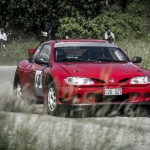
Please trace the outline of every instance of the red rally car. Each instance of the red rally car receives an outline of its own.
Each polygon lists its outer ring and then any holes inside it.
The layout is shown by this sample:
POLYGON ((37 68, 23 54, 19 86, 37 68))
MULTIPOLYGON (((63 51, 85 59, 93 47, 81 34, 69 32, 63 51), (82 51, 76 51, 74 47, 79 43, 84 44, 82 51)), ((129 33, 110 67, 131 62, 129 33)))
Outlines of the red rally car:
POLYGON ((60 107, 70 108, 70 110, 74 106, 95 106, 111 104, 146 104, 150 102, 150 71, 140 67, 136 64, 142 61, 142 57, 135 56, 131 61, 123 50, 119 48, 115 45, 111 44, 104 40, 75 40, 72 39, 68 40, 53 40, 45 42, 41 44, 35 49, 29 49, 29 58, 20 62, 17 67, 14 79, 14 89, 19 100, 26 97, 38 100, 42 100, 46 104, 48 113, 51 115, 57 115, 60 107))

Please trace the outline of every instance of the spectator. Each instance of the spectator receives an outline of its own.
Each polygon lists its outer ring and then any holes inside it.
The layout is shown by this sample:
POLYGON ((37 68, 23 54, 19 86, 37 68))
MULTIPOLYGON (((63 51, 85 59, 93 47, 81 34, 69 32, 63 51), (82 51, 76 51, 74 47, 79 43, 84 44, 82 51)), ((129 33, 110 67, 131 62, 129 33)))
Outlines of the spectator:
POLYGON ((107 40, 109 43, 113 43, 114 45, 113 41, 115 40, 115 36, 114 35, 110 30, 109 28, 105 33, 104 37, 106 41, 107 40))
POLYGON ((1 28, 0 31, 0 47, 4 49, 6 49, 7 36, 6 33, 5 33, 3 28, 1 28))
POLYGON ((51 24, 49 21, 48 17, 44 17, 44 18, 41 24, 41 32, 44 39, 44 41, 52 39, 51 38, 51 27, 52 29, 51 24))
POLYGON ((66 39, 70 39, 70 38, 67 34, 65 38, 66 39))

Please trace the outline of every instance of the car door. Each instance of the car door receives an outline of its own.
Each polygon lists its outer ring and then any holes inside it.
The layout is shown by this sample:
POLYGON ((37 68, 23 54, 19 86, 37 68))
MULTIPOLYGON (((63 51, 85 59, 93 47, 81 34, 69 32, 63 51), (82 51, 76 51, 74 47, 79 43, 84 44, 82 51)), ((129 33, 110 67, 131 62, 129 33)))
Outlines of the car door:
POLYGON ((50 59, 51 45, 49 44, 44 44, 41 49, 39 53, 36 56, 34 60, 34 64, 33 64, 30 77, 32 90, 34 95, 37 97, 43 97, 43 86, 44 70, 50 66, 48 64, 50 59), (47 64, 45 63, 44 62, 48 62, 47 64), (43 61, 43 64, 42 62, 43 61))
POLYGON ((23 88, 23 92, 22 90, 24 96, 27 97, 31 97, 32 99, 33 93, 31 83, 32 82, 31 77, 32 69, 34 66, 35 59, 39 52, 40 52, 42 45, 41 45, 39 46, 35 49, 35 50, 34 54, 27 60, 20 62, 21 66, 20 64, 21 68, 20 69, 21 78, 20 76, 21 80, 21 84, 23 88))

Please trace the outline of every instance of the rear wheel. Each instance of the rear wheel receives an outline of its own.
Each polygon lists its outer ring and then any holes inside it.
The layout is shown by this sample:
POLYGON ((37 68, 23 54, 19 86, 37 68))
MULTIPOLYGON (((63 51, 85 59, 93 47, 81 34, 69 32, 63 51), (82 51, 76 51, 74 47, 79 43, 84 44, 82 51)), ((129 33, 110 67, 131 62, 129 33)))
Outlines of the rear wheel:
POLYGON ((48 87, 47 100, 47 108, 48 114, 52 115, 53 116, 57 115, 57 100, 56 91, 55 87, 53 83, 51 83, 51 85, 50 83, 48 87))

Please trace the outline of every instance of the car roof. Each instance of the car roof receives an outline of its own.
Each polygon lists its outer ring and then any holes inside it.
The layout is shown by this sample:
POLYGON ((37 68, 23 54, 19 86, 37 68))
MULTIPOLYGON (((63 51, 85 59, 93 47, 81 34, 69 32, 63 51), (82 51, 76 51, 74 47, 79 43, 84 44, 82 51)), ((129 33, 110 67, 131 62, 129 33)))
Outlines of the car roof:
POLYGON ((93 39, 60 39, 58 40, 51 40, 44 43, 55 43, 53 44, 59 43, 57 44, 61 43, 59 44, 64 43, 62 44, 67 43, 65 44, 69 43, 67 44, 72 43, 83 43, 81 42, 86 43, 86 42, 89 43, 87 42, 92 43, 102 44, 103 46, 114 47, 118 47, 116 45, 112 44, 105 40, 93 39))
POLYGON ((57 43, 62 42, 94 42, 107 43, 107 41, 105 40, 91 39, 64 39, 62 40, 56 40, 57 43))
POLYGON ((56 43, 67 42, 96 42, 105 43, 109 43, 105 40, 93 39, 60 39, 56 40, 51 40, 46 42, 46 43, 49 42, 47 43, 52 42, 56 43))

